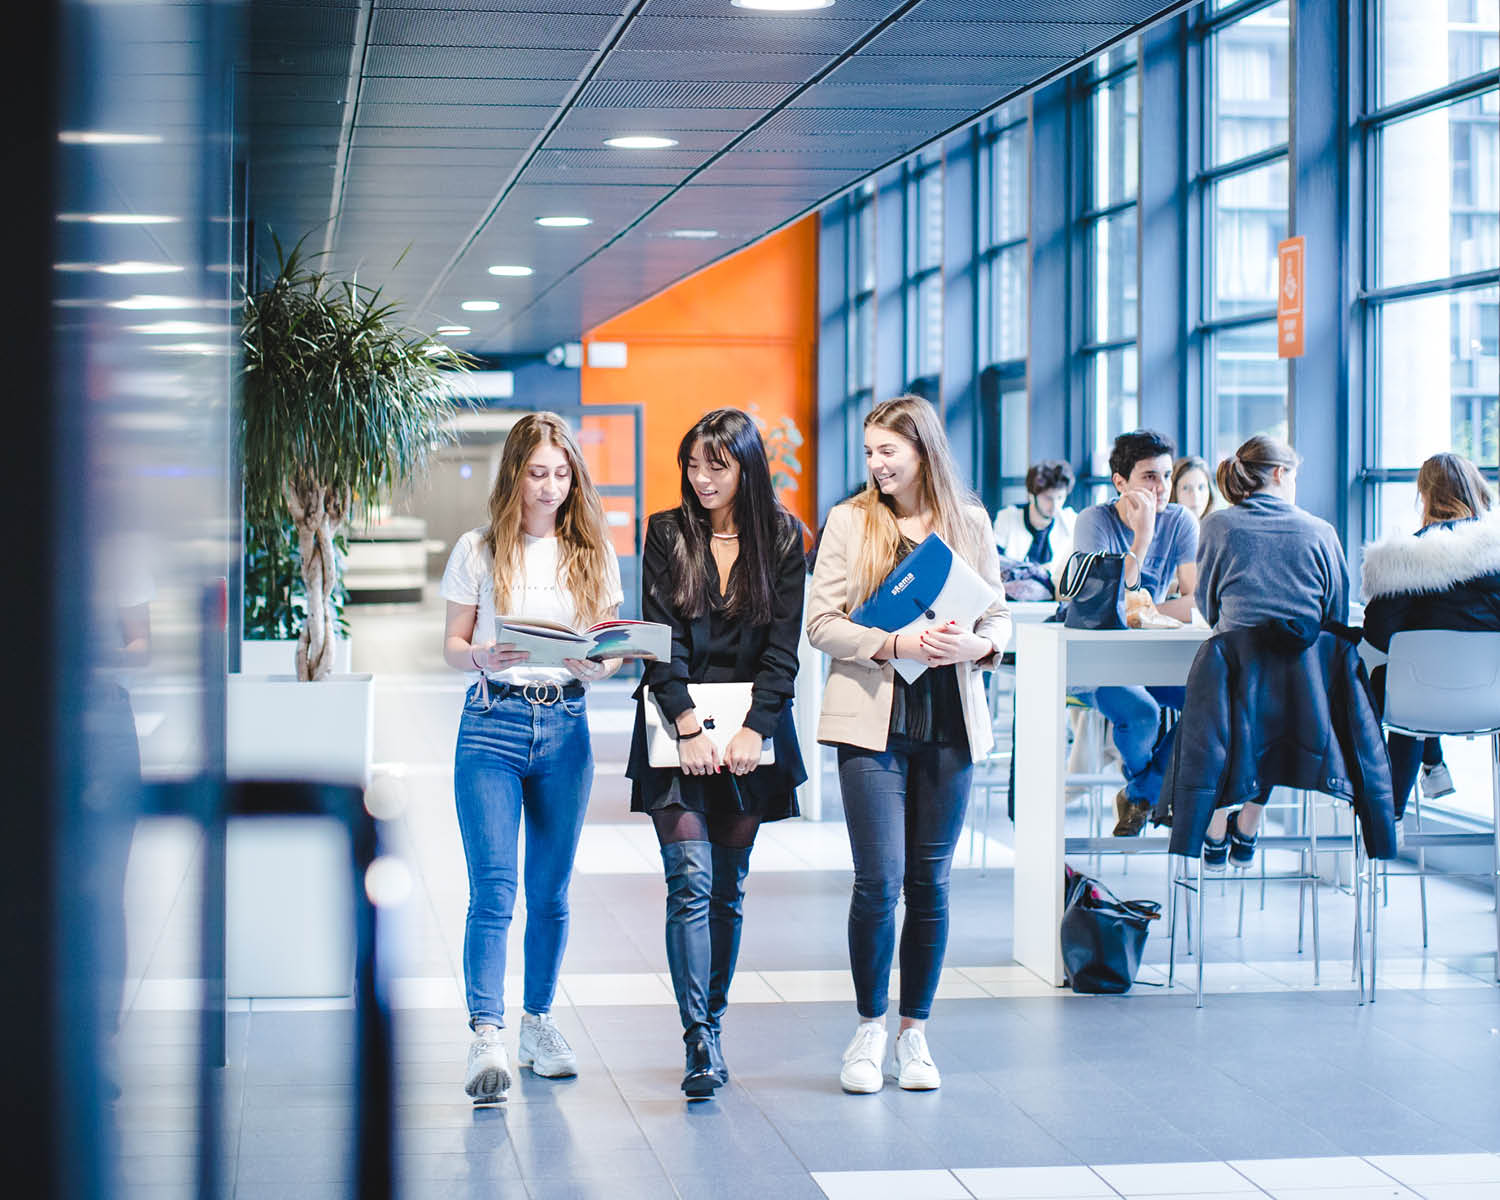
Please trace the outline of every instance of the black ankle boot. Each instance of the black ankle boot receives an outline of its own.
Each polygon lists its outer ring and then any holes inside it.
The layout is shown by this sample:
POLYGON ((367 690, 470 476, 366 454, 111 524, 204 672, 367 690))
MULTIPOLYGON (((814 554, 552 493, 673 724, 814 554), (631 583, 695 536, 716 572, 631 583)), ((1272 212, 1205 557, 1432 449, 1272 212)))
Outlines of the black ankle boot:
POLYGON ((714 1068, 712 1049, 712 1033, 705 1029, 698 1029, 686 1039, 685 1072, 681 1086, 684 1093, 691 1099, 710 1098, 721 1082, 714 1068))
POLYGON ((729 1073, 723 1056, 719 1031, 715 1028, 708 1037, 710 1060, 715 1074, 721 1085, 727 1084, 729 1079, 729 1073))

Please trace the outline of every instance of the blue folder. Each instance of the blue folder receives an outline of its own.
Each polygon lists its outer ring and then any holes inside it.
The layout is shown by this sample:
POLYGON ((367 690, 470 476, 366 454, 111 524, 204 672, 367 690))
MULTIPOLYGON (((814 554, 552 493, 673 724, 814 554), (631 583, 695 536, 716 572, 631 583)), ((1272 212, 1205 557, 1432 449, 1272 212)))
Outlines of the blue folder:
POLYGON ((876 591, 850 615, 859 624, 895 633, 918 619, 934 620, 937 614, 932 607, 948 578, 955 558, 953 551, 939 535, 931 533, 892 570, 876 591))

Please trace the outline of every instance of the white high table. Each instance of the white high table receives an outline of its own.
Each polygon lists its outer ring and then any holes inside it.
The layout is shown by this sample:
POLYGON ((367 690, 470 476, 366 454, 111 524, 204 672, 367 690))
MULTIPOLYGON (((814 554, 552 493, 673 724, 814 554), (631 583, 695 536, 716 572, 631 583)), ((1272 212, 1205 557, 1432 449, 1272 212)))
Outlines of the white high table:
POLYGON ((1040 624, 1018 623, 1015 628, 1016 663, 1015 850, 1013 925, 1013 959, 1056 986, 1064 984, 1060 940, 1065 843, 1064 825, 1067 724, 1065 706, 1068 689, 1116 685, 1166 686, 1183 684, 1197 650, 1212 631, 1191 625, 1179 629, 1094 631, 1070 629, 1059 623, 1040 624))

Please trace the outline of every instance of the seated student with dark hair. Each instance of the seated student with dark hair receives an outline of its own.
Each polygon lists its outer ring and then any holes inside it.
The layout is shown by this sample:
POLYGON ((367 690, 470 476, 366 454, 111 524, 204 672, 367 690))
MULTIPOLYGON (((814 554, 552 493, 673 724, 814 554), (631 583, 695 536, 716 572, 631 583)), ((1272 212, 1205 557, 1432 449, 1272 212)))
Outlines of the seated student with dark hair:
POLYGON ((1034 563, 1045 568, 1055 584, 1072 551, 1074 530, 1077 513, 1065 504, 1076 479, 1071 466, 1063 460, 1042 460, 1029 467, 1025 480, 1028 497, 1027 502, 1003 507, 994 520, 994 537, 1002 559, 1034 563))
MULTIPOLYGON (((1118 497, 1080 512, 1074 528, 1074 551, 1125 554, 1124 581, 1127 586, 1144 588, 1160 610, 1185 622, 1190 619, 1197 572, 1198 523, 1189 512, 1167 500, 1175 450, 1172 442, 1157 432, 1138 430, 1118 436, 1108 461, 1118 497), (1175 590, 1179 599, 1166 600, 1175 590)), ((1116 798, 1117 821, 1114 836, 1139 835, 1156 801, 1171 746, 1171 731, 1159 732, 1162 707, 1181 708, 1183 687, 1100 687, 1076 693, 1111 721, 1126 781, 1116 798)))

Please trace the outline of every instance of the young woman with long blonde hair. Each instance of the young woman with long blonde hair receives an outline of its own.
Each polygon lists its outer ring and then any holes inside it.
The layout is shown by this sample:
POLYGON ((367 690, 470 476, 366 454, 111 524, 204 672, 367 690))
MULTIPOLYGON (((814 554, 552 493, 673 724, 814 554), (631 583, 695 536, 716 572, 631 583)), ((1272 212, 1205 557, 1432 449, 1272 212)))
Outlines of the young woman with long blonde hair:
POLYGON ((874 1093, 883 1087, 889 974, 896 945, 894 910, 904 889, 906 913, 900 939, 900 1026, 895 1055, 900 1087, 928 1091, 941 1083, 924 1036, 947 942, 949 873, 969 798, 973 762, 989 752, 993 739, 981 672, 1003 652, 1011 627, 987 512, 961 483, 937 411, 920 397, 904 396, 877 405, 863 423, 869 487, 829 513, 809 595, 807 630, 812 644, 833 658, 820 718, 819 741, 837 746, 840 784, 855 871, 847 934, 860 1023, 843 1057, 840 1082, 848 1093, 874 1093), (995 599, 969 629, 950 625, 898 635, 857 623, 850 616, 907 553, 935 531, 992 585, 995 599), (892 658, 918 661, 928 669, 908 685, 891 665, 892 658))
POLYGON ((576 1075, 576 1057, 549 1015, 568 931, 568 885, 594 772, 585 703, 586 686, 617 670, 620 661, 568 660, 565 668, 530 667, 527 654, 495 639, 495 616, 514 615, 585 626, 615 616, 623 599, 618 563, 609 540, 603 508, 577 445, 560 416, 539 411, 521 417, 508 434, 489 502, 489 522, 462 535, 453 550, 440 589, 447 602, 444 654, 449 666, 479 675, 466 694, 455 753, 455 797, 470 886, 463 957, 469 1023, 473 1032, 464 1088, 477 1102, 503 1097, 510 1084, 510 1065, 502 1042, 506 945, 516 895, 519 825, 526 825, 526 919, 523 1005, 518 1060, 542 1077, 576 1075))

